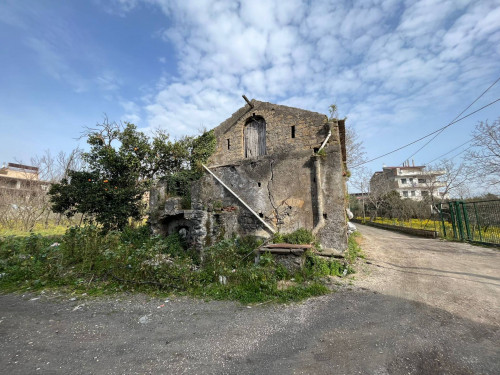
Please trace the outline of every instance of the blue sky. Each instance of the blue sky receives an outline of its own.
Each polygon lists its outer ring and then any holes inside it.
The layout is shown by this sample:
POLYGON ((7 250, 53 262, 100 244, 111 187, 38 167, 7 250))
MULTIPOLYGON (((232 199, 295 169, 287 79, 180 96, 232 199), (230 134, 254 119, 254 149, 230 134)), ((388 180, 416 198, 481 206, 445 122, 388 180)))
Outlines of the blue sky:
MULTIPOLYGON (((216 126, 244 104, 241 96, 298 107, 327 114, 330 103, 338 104, 340 116, 345 116, 364 142, 368 157, 375 157, 447 124, 500 76, 500 1, 401 1, 384 0, 348 1, 222 1, 200 0, 195 1, 139 0, 103 1, 3 0, 0 4, 0 117, 1 135, 0 162, 25 161, 49 148, 54 153, 70 150, 85 141, 76 140, 83 127, 102 121, 104 112, 112 120, 133 122, 146 131, 160 126, 176 137, 216 126)), ((423 164, 468 140, 475 124, 481 120, 493 121, 500 116, 499 103, 451 127, 414 157, 417 164, 423 164)), ((398 165, 420 147, 422 143, 368 164, 371 170, 381 169, 382 164, 398 165)), ((500 82, 469 110, 474 110, 500 97, 500 82)))

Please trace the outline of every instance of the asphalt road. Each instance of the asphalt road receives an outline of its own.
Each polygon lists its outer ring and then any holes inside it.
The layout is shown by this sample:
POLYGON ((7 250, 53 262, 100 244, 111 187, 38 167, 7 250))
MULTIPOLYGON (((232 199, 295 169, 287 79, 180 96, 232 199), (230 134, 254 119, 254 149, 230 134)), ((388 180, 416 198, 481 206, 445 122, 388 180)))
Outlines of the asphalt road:
POLYGON ((122 295, 117 298, 81 299, 73 300, 48 293, 38 296, 0 295, 0 371, 4 374, 500 374, 500 251, 471 245, 418 238, 362 226, 367 263, 359 264, 360 270, 353 281, 346 280, 336 293, 297 304, 246 306, 230 302, 204 301, 187 298, 153 299, 140 295, 122 295))

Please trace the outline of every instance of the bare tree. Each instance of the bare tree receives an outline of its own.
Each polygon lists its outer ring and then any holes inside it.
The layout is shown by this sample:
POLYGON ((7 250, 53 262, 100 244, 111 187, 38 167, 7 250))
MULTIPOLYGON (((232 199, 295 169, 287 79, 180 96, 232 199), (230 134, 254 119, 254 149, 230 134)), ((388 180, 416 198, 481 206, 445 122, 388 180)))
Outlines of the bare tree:
POLYGON ((472 134, 474 138, 473 142, 474 148, 466 153, 469 160, 469 171, 488 185, 497 187, 500 186, 500 117, 490 125, 487 121, 478 123, 475 128, 472 134))
POLYGON ((425 168, 429 178, 426 178, 426 184, 429 189, 431 196, 436 196, 435 192, 439 191, 441 200, 445 199, 449 196, 454 196, 460 198, 464 198, 470 195, 469 184, 471 177, 464 163, 456 163, 450 159, 443 159, 436 163, 425 168))
POLYGON ((370 179, 372 175, 371 171, 363 167, 362 167, 357 170, 355 174, 352 174, 349 180, 349 184, 354 190, 358 190, 361 195, 360 199, 362 204, 361 211, 363 218, 366 217, 366 205, 369 198, 368 196, 370 191, 370 179))
POLYGON ((25 166, 17 168, 15 172, 15 176, 9 179, 14 183, 0 188, 0 203, 2 214, 0 218, 2 226, 12 228, 20 225, 22 229, 27 231, 32 230, 36 223, 48 208, 48 198, 46 192, 49 185, 39 180, 38 175, 38 171, 30 167, 22 168, 25 166))
POLYGON ((366 161, 366 153, 363 144, 358 135, 352 127, 346 127, 346 138, 345 136, 346 148, 347 167, 351 174, 352 175, 358 173, 358 171, 362 166, 361 164, 366 161))
MULTIPOLYGON (((347 168, 353 175, 355 172, 355 170, 359 168, 366 160, 366 153, 363 144, 358 135, 352 127, 346 127, 345 141, 346 145, 346 150, 347 168)), ((340 118, 339 117, 337 104, 333 104, 329 106, 330 117, 328 117, 332 120, 340 118)))
MULTIPOLYGON (((36 156, 31 159, 31 166, 24 168, 17 168, 15 172, 15 177, 10 181, 14 181, 13 185, 5 186, 0 186, 0 223, 3 227, 12 228, 19 226, 24 230, 28 231, 32 230, 37 223, 44 223, 46 227, 51 219, 55 219, 59 223, 62 219, 61 215, 53 215, 51 208, 51 204, 47 193, 51 184, 59 181, 66 176, 69 169, 78 170, 82 167, 80 155, 82 151, 78 148, 68 153, 60 152, 55 158, 49 150, 45 151, 41 156, 36 156)), ((19 167, 24 163, 18 162, 19 167)))
POLYGON ((388 204, 388 198, 391 192, 394 191, 394 187, 391 181, 387 177, 382 174, 378 175, 374 175, 369 181, 370 190, 367 197, 372 210, 370 213, 371 218, 379 216, 379 212, 384 206, 388 204))

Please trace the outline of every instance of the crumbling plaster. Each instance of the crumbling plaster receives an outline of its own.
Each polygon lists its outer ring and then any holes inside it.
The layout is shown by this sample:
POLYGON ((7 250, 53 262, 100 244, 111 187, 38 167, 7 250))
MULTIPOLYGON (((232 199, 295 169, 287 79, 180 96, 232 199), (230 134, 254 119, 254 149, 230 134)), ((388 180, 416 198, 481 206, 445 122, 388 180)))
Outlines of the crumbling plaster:
MULTIPOLYGON (((299 109, 252 100, 251 105, 245 105, 215 129, 217 148, 207 164, 210 170, 227 185, 265 221, 278 231, 288 233, 300 228, 316 229, 318 239, 325 249, 343 252, 347 246, 345 207, 345 187, 342 151, 337 121, 331 121, 324 115, 299 109), (266 155, 250 158, 244 158, 244 127, 251 116, 261 116, 266 122, 266 155), (322 156, 314 154, 331 130, 332 134, 322 156), (322 210, 317 206, 322 202, 322 210), (294 135, 292 139, 292 125, 294 135)), ((192 242, 201 246, 213 243, 218 238, 228 237, 234 234, 267 237, 272 233, 225 188, 212 176, 207 173, 192 186, 192 210, 186 211, 186 217, 180 217, 180 210, 164 210, 159 214, 157 222, 163 222, 163 230, 172 231, 172 224, 164 225, 175 215, 181 221, 193 216, 193 212, 204 212, 196 216, 200 222, 195 225, 195 233, 190 233, 192 242)))

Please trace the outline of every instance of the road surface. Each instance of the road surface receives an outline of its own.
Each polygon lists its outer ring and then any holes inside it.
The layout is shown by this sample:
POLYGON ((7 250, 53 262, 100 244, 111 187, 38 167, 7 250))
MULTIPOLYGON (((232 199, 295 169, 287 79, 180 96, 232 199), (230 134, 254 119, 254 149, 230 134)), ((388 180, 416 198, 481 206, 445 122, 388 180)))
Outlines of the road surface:
POLYGON ((204 301, 184 297, 164 299, 151 298, 141 295, 72 300, 48 292, 39 296, 9 294, 0 296, 0 372, 6 374, 345 374, 500 374, 500 251, 466 244, 419 238, 368 227, 361 227, 366 262, 361 262, 354 280, 345 280, 335 293, 296 304, 247 306, 232 302, 204 301))

